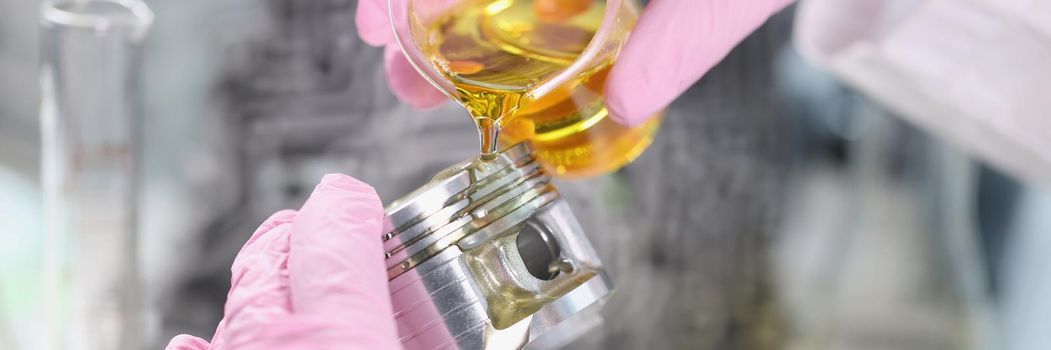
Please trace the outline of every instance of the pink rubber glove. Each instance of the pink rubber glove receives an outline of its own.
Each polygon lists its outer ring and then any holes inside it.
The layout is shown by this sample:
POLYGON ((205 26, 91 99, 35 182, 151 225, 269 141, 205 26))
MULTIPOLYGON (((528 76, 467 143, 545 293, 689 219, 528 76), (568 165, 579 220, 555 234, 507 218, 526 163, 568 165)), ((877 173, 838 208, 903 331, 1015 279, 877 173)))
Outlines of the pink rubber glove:
POLYGON ((326 175, 298 213, 291 210, 278 212, 265 221, 240 250, 232 266, 232 281, 224 312, 211 343, 189 335, 179 335, 172 339, 166 349, 399 349, 383 258, 381 236, 383 210, 379 199, 371 187, 346 175, 326 175))
MULTIPOLYGON (((612 118, 625 125, 637 125, 669 104, 730 52, 732 48, 763 23, 770 16, 789 4, 793 0, 651 0, 641 16, 633 32, 611 72, 605 88, 607 103, 612 118)), ((366 43, 375 46, 385 46, 386 73, 393 93, 402 100, 417 108, 433 107, 445 101, 445 97, 417 73, 400 52, 394 37, 387 13, 387 0, 360 0, 356 19, 359 34, 366 43)))

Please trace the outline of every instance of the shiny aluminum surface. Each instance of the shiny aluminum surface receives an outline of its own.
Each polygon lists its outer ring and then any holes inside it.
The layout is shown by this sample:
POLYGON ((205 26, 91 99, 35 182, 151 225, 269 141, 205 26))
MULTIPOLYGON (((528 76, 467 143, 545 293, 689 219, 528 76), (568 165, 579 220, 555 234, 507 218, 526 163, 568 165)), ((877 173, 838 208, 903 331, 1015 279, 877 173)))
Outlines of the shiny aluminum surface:
POLYGON ((508 148, 495 159, 487 161, 469 160, 438 173, 430 183, 388 207, 383 237, 393 304, 400 340, 406 349, 487 348, 520 348, 543 349, 560 347, 602 322, 598 311, 610 295, 612 284, 601 268, 601 263, 568 206, 552 186, 549 178, 532 159, 528 147, 523 144, 508 148))

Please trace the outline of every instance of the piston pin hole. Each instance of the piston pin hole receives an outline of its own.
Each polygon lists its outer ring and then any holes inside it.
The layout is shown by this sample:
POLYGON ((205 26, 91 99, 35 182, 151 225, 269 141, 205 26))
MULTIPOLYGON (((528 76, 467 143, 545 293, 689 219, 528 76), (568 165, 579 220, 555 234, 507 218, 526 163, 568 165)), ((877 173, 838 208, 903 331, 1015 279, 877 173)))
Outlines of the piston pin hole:
POLYGON ((516 246, 526 268, 531 275, 540 280, 551 280, 558 276, 565 268, 566 262, 561 259, 561 249, 556 239, 547 229, 532 222, 527 222, 520 230, 516 239, 516 246))

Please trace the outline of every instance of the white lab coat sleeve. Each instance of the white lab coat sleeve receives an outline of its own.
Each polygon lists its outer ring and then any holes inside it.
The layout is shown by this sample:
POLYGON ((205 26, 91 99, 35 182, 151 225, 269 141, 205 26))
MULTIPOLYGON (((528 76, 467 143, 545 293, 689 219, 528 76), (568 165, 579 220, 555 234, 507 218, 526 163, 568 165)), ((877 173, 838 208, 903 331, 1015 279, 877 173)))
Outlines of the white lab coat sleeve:
POLYGON ((1051 184, 1051 0, 802 0, 798 7, 794 40, 801 53, 813 63, 833 73, 848 84, 886 105, 913 124, 957 145, 974 155, 1014 175, 1032 182, 1051 184))

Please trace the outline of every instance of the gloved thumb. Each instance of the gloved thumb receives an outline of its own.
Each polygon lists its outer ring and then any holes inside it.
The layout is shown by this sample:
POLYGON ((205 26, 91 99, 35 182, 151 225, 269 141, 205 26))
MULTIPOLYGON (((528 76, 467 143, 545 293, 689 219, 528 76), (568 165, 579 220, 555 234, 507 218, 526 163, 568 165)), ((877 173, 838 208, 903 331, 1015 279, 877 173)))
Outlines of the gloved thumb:
POLYGON ((612 118, 622 124, 632 126, 638 124, 668 105, 729 53, 733 47, 758 27, 772 14, 787 5, 792 0, 652 0, 644 11, 610 73, 605 89, 607 103, 612 118))
POLYGON ((397 334, 394 324, 381 238, 383 211, 379 198, 370 186, 346 175, 332 174, 325 176, 299 212, 293 225, 289 261, 289 272, 292 308, 297 316, 338 322, 331 331, 361 348, 397 348, 397 334))

